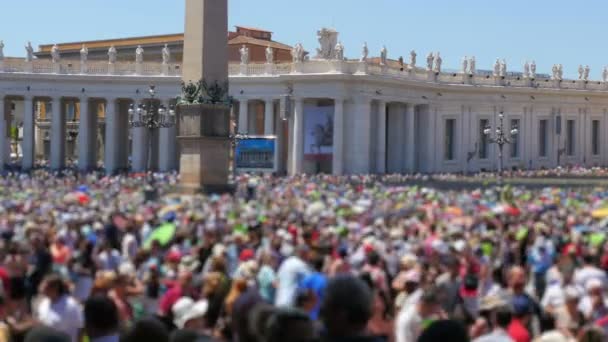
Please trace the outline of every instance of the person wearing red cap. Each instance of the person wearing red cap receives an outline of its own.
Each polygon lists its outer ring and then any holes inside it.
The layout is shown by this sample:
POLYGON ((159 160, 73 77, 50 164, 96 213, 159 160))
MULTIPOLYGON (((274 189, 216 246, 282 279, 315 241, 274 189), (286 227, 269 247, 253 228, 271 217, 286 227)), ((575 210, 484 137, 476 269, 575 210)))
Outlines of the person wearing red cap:
POLYGON ((253 259, 255 256, 255 252, 251 249, 245 249, 240 253, 239 258, 240 262, 246 262, 253 259))

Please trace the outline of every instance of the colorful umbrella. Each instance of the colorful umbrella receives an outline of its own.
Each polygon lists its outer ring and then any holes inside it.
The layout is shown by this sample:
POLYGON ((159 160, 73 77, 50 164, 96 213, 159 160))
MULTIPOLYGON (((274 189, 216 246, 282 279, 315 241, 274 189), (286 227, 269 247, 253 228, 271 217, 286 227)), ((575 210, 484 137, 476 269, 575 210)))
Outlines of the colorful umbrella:
POLYGON ((147 239, 144 244, 144 248, 148 248, 152 245, 153 241, 157 241, 163 246, 167 245, 173 238, 175 234, 176 228, 175 224, 169 223, 165 223, 154 230, 147 239))

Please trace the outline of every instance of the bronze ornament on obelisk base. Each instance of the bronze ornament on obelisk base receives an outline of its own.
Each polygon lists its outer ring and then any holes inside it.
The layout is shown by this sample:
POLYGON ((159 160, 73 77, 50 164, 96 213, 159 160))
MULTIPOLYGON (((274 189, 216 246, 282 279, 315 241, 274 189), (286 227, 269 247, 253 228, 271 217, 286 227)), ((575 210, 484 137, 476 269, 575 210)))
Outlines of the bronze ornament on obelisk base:
POLYGON ((231 99, 228 94, 228 59, 227 50, 228 16, 227 0, 186 0, 186 5, 182 84, 182 96, 178 99, 177 114, 177 137, 180 147, 180 189, 186 193, 222 193, 232 191, 229 182, 229 171, 231 151, 230 122, 231 99))

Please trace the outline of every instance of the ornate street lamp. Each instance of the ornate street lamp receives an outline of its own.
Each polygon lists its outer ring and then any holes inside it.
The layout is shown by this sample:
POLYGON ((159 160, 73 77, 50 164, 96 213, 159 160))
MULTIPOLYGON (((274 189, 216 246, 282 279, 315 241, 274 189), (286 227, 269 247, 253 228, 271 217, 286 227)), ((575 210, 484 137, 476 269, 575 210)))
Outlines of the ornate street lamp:
POLYGON ((492 129, 489 125, 483 130, 484 135, 488 137, 490 143, 494 143, 498 145, 499 150, 498 161, 498 165, 499 181, 502 177, 503 165, 503 146, 507 144, 512 144, 512 139, 517 136, 519 132, 517 127, 513 127, 510 132, 506 132, 504 126, 504 113, 501 111, 499 114, 499 123, 495 130, 495 135, 496 136, 492 137, 492 129))
MULTIPOLYGON (((176 124, 175 108, 172 104, 168 110, 164 105, 156 106, 153 101, 156 94, 155 85, 150 85, 148 92, 151 100, 146 104, 139 104, 136 109, 132 103, 128 111, 129 117, 129 124, 131 128, 145 128, 148 130, 146 155, 147 159, 146 171, 151 171, 152 140, 152 134, 154 130, 161 128, 167 128, 172 127, 176 124)), ((145 197, 147 201, 154 201, 157 197, 157 193, 156 189, 153 185, 153 179, 148 174, 147 181, 147 185, 145 191, 145 197)))

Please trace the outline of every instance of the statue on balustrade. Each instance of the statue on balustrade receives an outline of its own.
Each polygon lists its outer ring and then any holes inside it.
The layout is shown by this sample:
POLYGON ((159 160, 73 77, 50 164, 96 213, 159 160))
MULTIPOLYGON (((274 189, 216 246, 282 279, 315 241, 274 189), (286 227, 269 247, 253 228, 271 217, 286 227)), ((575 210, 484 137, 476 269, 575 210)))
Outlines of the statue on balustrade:
POLYGON ((603 70, 602 77, 603 82, 608 82, 608 66, 605 66, 603 70))
POLYGON ((554 64, 552 68, 552 79, 554 80, 558 80, 559 75, 558 66, 557 64, 554 64))
POLYGON ((497 77, 500 76, 500 60, 501 59, 497 58, 494 64, 493 76, 497 77))
POLYGON ((144 50, 141 45, 138 45, 137 49, 136 50, 136 63, 143 63, 143 60, 144 50))
POLYGON ((559 80, 562 80, 563 78, 563 66, 564 65, 560 64, 558 66, 558 74, 559 80))
POLYGON ((320 48, 317 48, 317 58, 324 59, 332 59, 335 55, 334 49, 338 42, 338 32, 332 29, 322 28, 321 30, 317 31, 317 35, 320 46, 320 48))
POLYGON ((461 72, 464 74, 466 74, 468 69, 468 65, 469 59, 468 61, 468 56, 464 56, 461 63, 461 72))
POLYGON ((441 72, 442 63, 442 59, 439 52, 437 52, 434 59, 434 72, 439 73, 441 72))
POLYGON ((426 58, 427 66, 427 71, 432 71, 433 69, 433 65, 434 57, 432 52, 429 52, 429 53, 426 58))
POLYGON ((383 46, 380 53, 380 65, 387 65, 387 58, 388 52, 386 46, 383 46))
POLYGON ((528 78, 530 75, 530 65, 528 61, 525 61, 524 65, 524 69, 523 76, 524 78, 528 78))
POLYGON ((369 54, 369 51, 367 43, 365 42, 362 48, 362 52, 360 60, 360 62, 366 62, 369 54))
POLYGON ((342 43, 340 42, 339 41, 335 47, 335 59, 342 61, 344 60, 344 47, 342 43))
POLYGON ((51 49, 51 54, 52 62, 55 63, 59 63, 60 61, 60 53, 57 44, 55 44, 51 49))
POLYGON ((245 45, 243 44, 239 51, 240 51, 240 55, 241 63, 242 65, 246 65, 249 64, 249 48, 245 45))
POLYGON ((26 53, 26 60, 27 62, 31 62, 33 60, 34 50, 30 42, 29 41, 25 47, 26 53))
POLYGON ((4 46, 3 40, 0 40, 0 60, 4 60, 4 54, 3 50, 5 45, 4 46))
POLYGON ((534 60, 533 60, 530 65, 530 77, 534 79, 536 76, 536 64, 534 60))
POLYGON ((296 63, 301 63, 304 61, 304 57, 305 53, 303 46, 301 43, 297 43, 292 50, 292 54, 293 62, 296 63))
POLYGON ((507 60, 503 59, 500 65, 500 76, 502 77, 506 77, 507 75, 507 66, 506 61, 507 60))
POLYGON ((268 46, 265 51, 266 59, 266 63, 268 64, 272 64, 274 60, 274 52, 272 47, 268 46))
POLYGON ((586 82, 587 81, 589 80, 590 68, 587 64, 584 68, 584 73, 583 78, 586 82))
POLYGON ((88 56, 88 49, 84 43, 80 51, 80 60, 82 64, 86 63, 88 56))
POLYGON ((109 64, 115 64, 117 59, 117 51, 114 45, 113 45, 108 49, 109 64))
POLYGON ((415 51, 416 50, 411 50, 410 53, 410 57, 409 68, 411 69, 415 69, 417 60, 417 55, 415 51))
POLYGON ((162 63, 164 64, 168 64, 170 63, 171 55, 170 48, 169 50, 168 44, 165 44, 163 49, 162 50, 162 63))
POLYGON ((475 56, 473 56, 470 58, 469 65, 469 71, 470 75, 475 75, 476 73, 476 60, 475 56))
POLYGON ((584 74, 584 69, 582 65, 579 65, 578 70, 578 78, 579 80, 583 80, 584 74))

